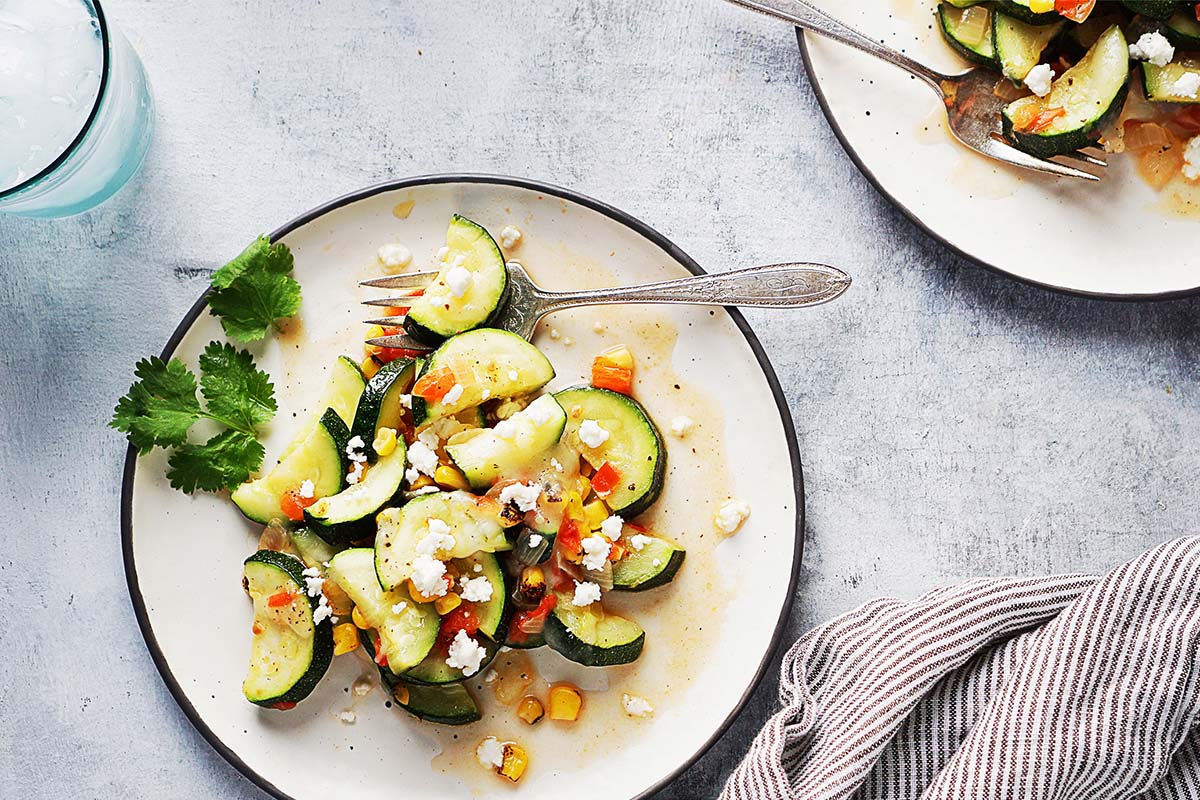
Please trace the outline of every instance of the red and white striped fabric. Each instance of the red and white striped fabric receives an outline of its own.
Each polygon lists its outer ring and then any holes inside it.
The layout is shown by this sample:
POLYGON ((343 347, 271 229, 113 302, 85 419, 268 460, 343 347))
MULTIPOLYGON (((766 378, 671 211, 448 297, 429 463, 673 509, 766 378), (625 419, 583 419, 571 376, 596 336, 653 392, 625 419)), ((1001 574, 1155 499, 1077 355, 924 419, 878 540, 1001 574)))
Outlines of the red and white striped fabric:
POLYGON ((769 721, 725 786, 722 800, 911 800, 1115 800, 1140 796, 1154 800, 1200 800, 1200 536, 1163 543, 1102 578, 1082 575, 974 580, 931 592, 913 602, 877 599, 808 633, 784 657, 780 693, 784 708, 769 721))

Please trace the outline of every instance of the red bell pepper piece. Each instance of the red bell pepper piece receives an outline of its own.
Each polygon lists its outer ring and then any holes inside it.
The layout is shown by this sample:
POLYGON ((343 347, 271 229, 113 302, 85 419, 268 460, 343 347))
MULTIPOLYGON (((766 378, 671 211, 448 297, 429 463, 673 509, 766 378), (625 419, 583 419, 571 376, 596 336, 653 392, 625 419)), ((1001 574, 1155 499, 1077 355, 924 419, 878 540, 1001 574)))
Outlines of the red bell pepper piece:
POLYGON ((591 484, 592 488, 599 496, 603 497, 611 493, 614 488, 618 485, 621 477, 619 471, 607 461, 596 471, 591 480, 591 484))

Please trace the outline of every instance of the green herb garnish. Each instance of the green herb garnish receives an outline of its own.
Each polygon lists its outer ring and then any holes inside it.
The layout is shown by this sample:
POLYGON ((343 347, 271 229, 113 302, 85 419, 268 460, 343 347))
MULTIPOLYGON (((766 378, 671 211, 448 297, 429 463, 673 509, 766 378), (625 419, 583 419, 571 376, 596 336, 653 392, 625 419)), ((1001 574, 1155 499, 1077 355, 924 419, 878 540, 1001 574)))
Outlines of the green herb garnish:
POLYGON ((301 287, 291 275, 294 262, 290 251, 284 244, 272 244, 266 236, 260 236, 238 256, 213 274, 208 302, 211 313, 219 317, 226 335, 237 341, 248 342, 262 339, 277 320, 292 316, 298 311, 301 301, 301 287))

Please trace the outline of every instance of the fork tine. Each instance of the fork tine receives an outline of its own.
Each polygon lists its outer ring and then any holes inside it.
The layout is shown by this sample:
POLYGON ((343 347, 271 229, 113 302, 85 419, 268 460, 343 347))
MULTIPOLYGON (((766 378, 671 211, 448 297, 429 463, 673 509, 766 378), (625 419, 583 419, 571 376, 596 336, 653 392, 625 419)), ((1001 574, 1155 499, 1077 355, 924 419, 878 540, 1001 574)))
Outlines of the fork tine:
POLYGON ((426 351, 433 350, 433 346, 417 340, 406 334, 398 334, 373 338, 366 340, 367 344, 383 347, 426 351))
POLYGON ((401 323, 406 318, 403 316, 393 316, 391 317, 387 317, 363 320, 363 324, 372 325, 377 325, 387 327, 394 327, 401 323))
POLYGON ((411 306, 417 295, 403 295, 390 297, 370 299, 361 301, 362 305, 389 307, 400 307, 411 306))
POLYGON ((998 159, 1037 171, 1062 176, 1078 178, 1091 181, 1100 181, 1099 177, 1084 171, 1065 165, 1050 161, 1037 158, 996 139, 986 139, 982 145, 982 152, 998 159))
POLYGON ((429 271, 384 277, 360 281, 359 285, 367 287, 400 289, 405 288, 415 289, 424 287, 431 283, 439 271, 429 271))
POLYGON ((1081 150, 1066 154, 1061 157, 1083 162, 1098 167, 1103 168, 1107 168, 1107 162, 1100 158, 1091 155, 1081 150))

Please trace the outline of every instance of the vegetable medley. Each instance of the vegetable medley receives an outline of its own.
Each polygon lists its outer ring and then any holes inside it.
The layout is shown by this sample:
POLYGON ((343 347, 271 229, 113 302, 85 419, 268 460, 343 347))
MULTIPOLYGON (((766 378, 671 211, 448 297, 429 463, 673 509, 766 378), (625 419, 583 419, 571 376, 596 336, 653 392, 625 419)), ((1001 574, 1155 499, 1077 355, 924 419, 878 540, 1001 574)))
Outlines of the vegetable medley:
POLYGON ((1059 156, 1100 141, 1109 151, 1129 150, 1137 155, 1143 176, 1158 189, 1178 174, 1189 180, 1200 180, 1200 32, 1200 3, 1169 0, 1125 0, 1099 3, 1094 0, 944 0, 936 12, 944 39, 968 60, 995 68, 1001 77, 995 93, 1009 102, 1002 109, 1004 135, 1017 147, 1039 157, 1059 156), (1131 82, 1140 84, 1141 97, 1158 108, 1153 113, 1129 114, 1126 105, 1131 82))
MULTIPOLYGON (((608 592, 648 590, 671 582, 684 560, 684 550, 669 538, 634 521, 659 498, 667 456, 658 428, 633 396, 634 357, 622 346, 596 356, 589 384, 546 393, 556 370, 535 345, 504 331, 481 326, 496 313, 499 248, 482 227, 456 216, 441 255, 442 272, 425 294, 439 300, 424 306, 420 324, 426 336, 445 335, 429 355, 372 347, 361 364, 345 356, 334 361, 317 413, 301 427, 272 470, 233 489, 232 499, 247 518, 266 525, 258 551, 245 561, 244 586, 254 603, 252 657, 243 688, 247 700, 267 708, 289 710, 311 693, 336 655, 361 650, 373 660, 395 704, 421 719, 455 726, 479 720, 481 710, 464 681, 485 669, 502 648, 550 647, 572 661, 593 667, 625 664, 638 659, 647 637, 638 623, 605 609, 608 592)), ((511 780, 518 780, 529 757, 518 744, 490 739, 480 745, 480 756, 511 780)), ((583 701, 578 688, 558 684, 546 697, 551 719, 575 719, 583 701)), ((515 708, 519 718, 533 725, 547 712, 541 698, 527 695, 515 708)), ((648 713, 645 699, 625 697, 630 716, 648 713)))

